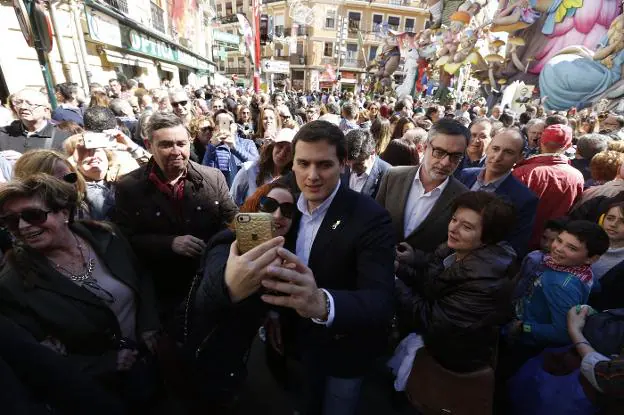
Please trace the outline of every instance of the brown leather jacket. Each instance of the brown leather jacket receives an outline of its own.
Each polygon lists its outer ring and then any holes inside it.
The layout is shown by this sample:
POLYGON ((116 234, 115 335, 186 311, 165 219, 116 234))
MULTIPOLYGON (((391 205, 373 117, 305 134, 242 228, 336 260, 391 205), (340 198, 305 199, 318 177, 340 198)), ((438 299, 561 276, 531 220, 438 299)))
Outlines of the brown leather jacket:
POLYGON ((497 340, 498 326, 506 321, 511 311, 511 278, 516 267, 516 254, 506 242, 493 245, 488 245, 475 250, 462 259, 457 261, 448 256, 453 253, 448 247, 442 246, 431 255, 427 267, 420 272, 413 272, 410 277, 402 276, 403 280, 397 280, 398 313, 399 321, 402 327, 423 335, 426 347, 431 355, 441 364, 451 370, 459 372, 473 371, 491 362, 497 340))

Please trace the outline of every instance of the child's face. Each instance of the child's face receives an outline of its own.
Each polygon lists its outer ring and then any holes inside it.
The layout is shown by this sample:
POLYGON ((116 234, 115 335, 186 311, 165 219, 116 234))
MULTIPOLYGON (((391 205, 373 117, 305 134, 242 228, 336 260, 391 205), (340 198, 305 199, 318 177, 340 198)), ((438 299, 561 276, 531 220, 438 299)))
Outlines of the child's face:
POLYGON ((619 207, 612 207, 607 213, 604 219, 603 226, 609 237, 611 244, 618 244, 624 241, 624 217, 621 212, 619 207))
POLYGON ((560 231, 552 229, 546 228, 543 233, 540 240, 540 248, 542 252, 547 253, 551 252, 551 246, 553 242, 557 237, 559 235, 560 231))
POLYGON ((552 258, 556 264, 564 266, 577 266, 591 263, 585 243, 581 242, 577 237, 563 230, 552 243, 551 248, 551 254, 552 258))

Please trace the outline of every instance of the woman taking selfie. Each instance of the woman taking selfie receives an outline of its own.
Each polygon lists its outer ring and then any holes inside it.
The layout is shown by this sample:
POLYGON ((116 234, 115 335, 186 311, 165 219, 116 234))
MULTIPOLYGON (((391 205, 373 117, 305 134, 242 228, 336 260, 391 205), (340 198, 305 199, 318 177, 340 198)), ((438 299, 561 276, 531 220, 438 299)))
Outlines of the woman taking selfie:
POLYGON ((246 376, 246 359, 253 340, 266 314, 268 308, 260 299, 258 294, 267 266, 276 260, 278 247, 283 246, 285 235, 289 232, 296 209, 295 198, 286 185, 279 182, 274 182, 261 186, 241 207, 241 213, 263 212, 272 214, 275 230, 275 238, 256 247, 241 255, 237 248, 235 231, 228 229, 216 235, 208 243, 204 254, 202 271, 196 278, 186 303, 184 345, 189 366, 193 374, 193 384, 197 386, 196 395, 202 397, 195 404, 204 411, 221 413, 231 406, 246 376))
POLYGON ((72 363, 119 395, 131 406, 145 408, 151 389, 144 357, 155 351, 159 322, 150 278, 141 271, 127 241, 116 231, 105 223, 73 221, 77 203, 77 193, 74 185, 45 174, 37 174, 27 178, 10 182, 0 189, 0 223, 15 236, 14 247, 0 275, 0 312, 26 329, 40 342, 65 356, 72 363))

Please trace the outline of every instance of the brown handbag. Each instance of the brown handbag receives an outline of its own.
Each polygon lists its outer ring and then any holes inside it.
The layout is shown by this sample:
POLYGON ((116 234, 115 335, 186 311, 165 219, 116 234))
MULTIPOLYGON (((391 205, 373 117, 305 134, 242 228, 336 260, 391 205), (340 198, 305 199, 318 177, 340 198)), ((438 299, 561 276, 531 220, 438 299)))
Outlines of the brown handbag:
POLYGON ((430 356, 425 347, 417 351, 405 392, 410 403, 425 415, 438 415, 442 414, 463 415, 488 415, 492 413, 495 380, 494 370, 488 366, 473 372, 465 373, 458 373, 450 371, 441 366, 434 358, 430 356))

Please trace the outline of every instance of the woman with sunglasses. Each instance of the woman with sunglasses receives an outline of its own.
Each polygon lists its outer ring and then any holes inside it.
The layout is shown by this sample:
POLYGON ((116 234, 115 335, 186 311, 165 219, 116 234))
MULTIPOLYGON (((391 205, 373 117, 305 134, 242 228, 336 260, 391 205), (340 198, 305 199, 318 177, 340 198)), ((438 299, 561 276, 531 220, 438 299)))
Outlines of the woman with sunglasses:
MULTIPOLYGON (((266 267, 277 258, 276 249, 284 243, 283 237, 290 231, 296 209, 295 198, 286 184, 277 181, 261 186, 241 207, 240 213, 264 212, 272 214, 276 229, 275 238, 242 255, 237 252, 234 229, 227 229, 216 235, 208 242, 202 262, 203 266, 193 283, 186 304, 185 317, 183 347, 184 355, 192 374, 191 384, 196 385, 195 394, 198 400, 195 404, 205 412, 225 413, 235 399, 246 377, 246 362, 252 342, 269 309, 260 299, 261 280, 266 267)), ((272 344, 281 345, 279 337, 275 336, 272 344)))
POLYGON ((238 132, 241 137, 248 139, 252 139, 255 132, 255 126, 251 114, 251 109, 246 105, 239 105, 237 109, 236 116, 236 120, 238 128, 238 132))
POLYGON ((16 179, 0 188, 0 224, 15 236, 14 248, 0 274, 0 313, 16 322, 33 335, 36 340, 64 356, 67 361, 120 395, 133 410, 141 408, 144 413, 150 402, 152 381, 148 374, 146 363, 156 347, 156 334, 160 327, 150 278, 140 268, 127 241, 111 225, 90 221, 74 221, 74 213, 77 207, 78 194, 74 185, 47 174, 36 174, 23 179, 16 179))
POLYGON ((215 127, 213 117, 204 115, 193 117, 190 123, 189 128, 190 134, 192 138, 190 158, 193 162, 200 163, 203 161, 206 151, 206 149, 212 137, 215 127))

